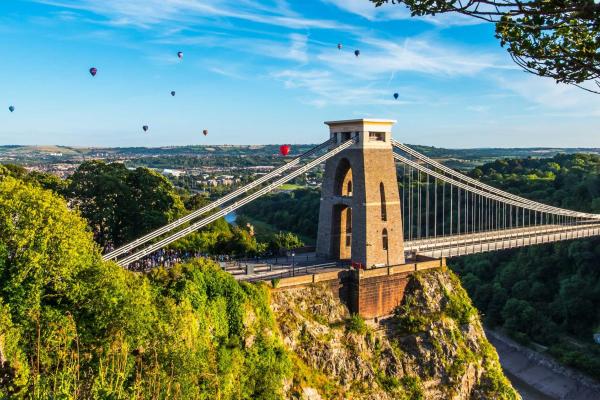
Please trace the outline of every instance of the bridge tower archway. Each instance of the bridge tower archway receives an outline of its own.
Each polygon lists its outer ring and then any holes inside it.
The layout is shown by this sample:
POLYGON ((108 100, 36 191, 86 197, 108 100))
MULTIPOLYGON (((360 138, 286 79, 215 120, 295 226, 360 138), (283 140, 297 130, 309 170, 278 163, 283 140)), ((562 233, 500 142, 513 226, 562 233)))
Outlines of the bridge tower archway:
POLYGON ((387 120, 361 120, 354 120, 326 122, 335 146, 348 140, 356 140, 356 143, 328 160, 325 165, 320 206, 317 246, 317 255, 343 261, 352 261, 368 267, 404 264, 402 220, 395 163, 393 157, 391 141, 391 127, 395 121, 387 120), (384 234, 386 238, 385 245, 381 238, 384 234))
POLYGON ((346 158, 341 158, 338 163, 336 168, 335 181, 335 194, 339 196, 346 196, 351 197, 353 192, 353 182, 352 169, 349 160, 346 158))
POLYGON ((350 261, 351 259, 352 237, 352 207, 342 204, 335 204, 333 211, 332 238, 333 250, 333 257, 339 260, 350 261))

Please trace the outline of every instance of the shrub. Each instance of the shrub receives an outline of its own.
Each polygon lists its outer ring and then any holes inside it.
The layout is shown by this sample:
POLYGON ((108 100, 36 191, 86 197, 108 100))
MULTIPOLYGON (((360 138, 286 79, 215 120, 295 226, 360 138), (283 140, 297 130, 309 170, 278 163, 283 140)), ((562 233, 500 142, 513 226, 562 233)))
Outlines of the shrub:
POLYGON ((358 334, 363 335, 367 333, 368 328, 364 320, 361 316, 357 314, 353 314, 346 322, 346 328, 348 332, 353 332, 358 334))

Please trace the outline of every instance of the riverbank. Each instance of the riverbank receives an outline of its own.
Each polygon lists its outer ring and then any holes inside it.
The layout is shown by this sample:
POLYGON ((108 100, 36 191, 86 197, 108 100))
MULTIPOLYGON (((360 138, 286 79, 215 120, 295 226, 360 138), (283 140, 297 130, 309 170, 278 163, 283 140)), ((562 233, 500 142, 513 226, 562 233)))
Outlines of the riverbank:
POLYGON ((569 368, 562 366, 551 358, 547 356, 520 345, 507 337, 495 331, 486 330, 487 339, 495 346, 506 375, 525 400, 579 400, 600 399, 600 383, 569 368))

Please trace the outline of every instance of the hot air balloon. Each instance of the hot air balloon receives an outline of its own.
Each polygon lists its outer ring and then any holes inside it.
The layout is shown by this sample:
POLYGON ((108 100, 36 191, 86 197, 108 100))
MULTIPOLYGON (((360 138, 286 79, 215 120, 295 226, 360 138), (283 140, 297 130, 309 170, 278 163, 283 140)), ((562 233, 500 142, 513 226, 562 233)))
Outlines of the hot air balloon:
POLYGON ((177 53, 178 58, 181 59, 183 58, 183 53, 184 52, 180 51, 177 53))
POLYGON ((96 76, 97 72, 97 68, 93 67, 89 69, 89 73, 93 76, 96 76))
POLYGON ((342 48, 342 44, 340 43, 339 42, 337 46, 338 50, 341 50, 342 48))
POLYGON ((175 96, 176 92, 174 91, 172 91, 170 92, 171 96, 175 96))
POLYGON ((396 100, 398 99, 399 95, 398 93, 394 93, 393 96, 396 100))
POLYGON ((10 112, 14 112, 15 108, 15 107, 11 105, 11 106, 8 107, 8 108, 10 112))
POLYGON ((148 129, 148 125, 143 125, 142 130, 143 128, 144 132, 147 132, 149 128, 148 129))
POLYGON ((354 53, 357 58, 360 54, 360 51, 359 50, 355 50, 354 53))
POLYGON ((281 145, 279 151, 280 149, 280 152, 283 156, 287 156, 289 154, 290 150, 290 146, 288 145, 281 145))
POLYGON ((203 131, 203 135, 206 136, 208 135, 208 130, 204 129, 203 131))

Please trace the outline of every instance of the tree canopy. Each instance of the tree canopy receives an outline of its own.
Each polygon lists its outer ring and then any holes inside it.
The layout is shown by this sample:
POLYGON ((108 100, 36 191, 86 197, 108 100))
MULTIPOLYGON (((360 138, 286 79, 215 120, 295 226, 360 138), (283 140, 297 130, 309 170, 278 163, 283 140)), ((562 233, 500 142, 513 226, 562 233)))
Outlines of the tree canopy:
MULTIPOLYGON (((600 257, 600 238, 589 238, 471 256, 451 260, 451 267, 461 275, 464 286, 483 315, 488 326, 502 328, 518 340, 525 342, 533 341, 548 346, 551 353, 567 364, 577 367, 600 379, 600 351, 592 340, 592 335, 600 326, 600 272, 597 261, 600 257)), ((600 157, 596 155, 577 154, 573 155, 558 155, 549 159, 522 159, 498 160, 475 169, 472 174, 487 183, 534 200, 569 209, 600 213, 600 157)))
POLYGON ((284 379, 290 373, 290 361, 278 336, 273 334, 276 329, 269 307, 267 290, 264 286, 241 284, 210 261, 200 260, 168 269, 157 269, 147 275, 137 274, 123 269, 111 262, 103 262, 84 220, 67 206, 66 201, 50 191, 7 175, 0 165, 0 398, 70 399, 85 398, 121 399, 130 398, 223 399, 280 399, 284 379))
POLYGON ((558 82, 572 84, 600 94, 600 3, 589 0, 531 0, 527 1, 501 0, 370 0, 378 7, 388 3, 407 6, 413 16, 420 16, 450 13, 465 15, 494 23, 496 27, 496 36, 507 50, 514 61, 526 71, 541 76, 551 77, 558 82), (593 89, 581 85, 588 81, 594 81, 598 87, 593 89))
POLYGON ((101 161, 90 161, 82 164, 72 176, 67 191, 67 196, 89 222, 98 243, 103 247, 110 245, 119 246, 169 222, 184 212, 183 204, 169 181, 161 175, 147 168, 127 169, 123 164, 117 163, 108 164, 101 161))

